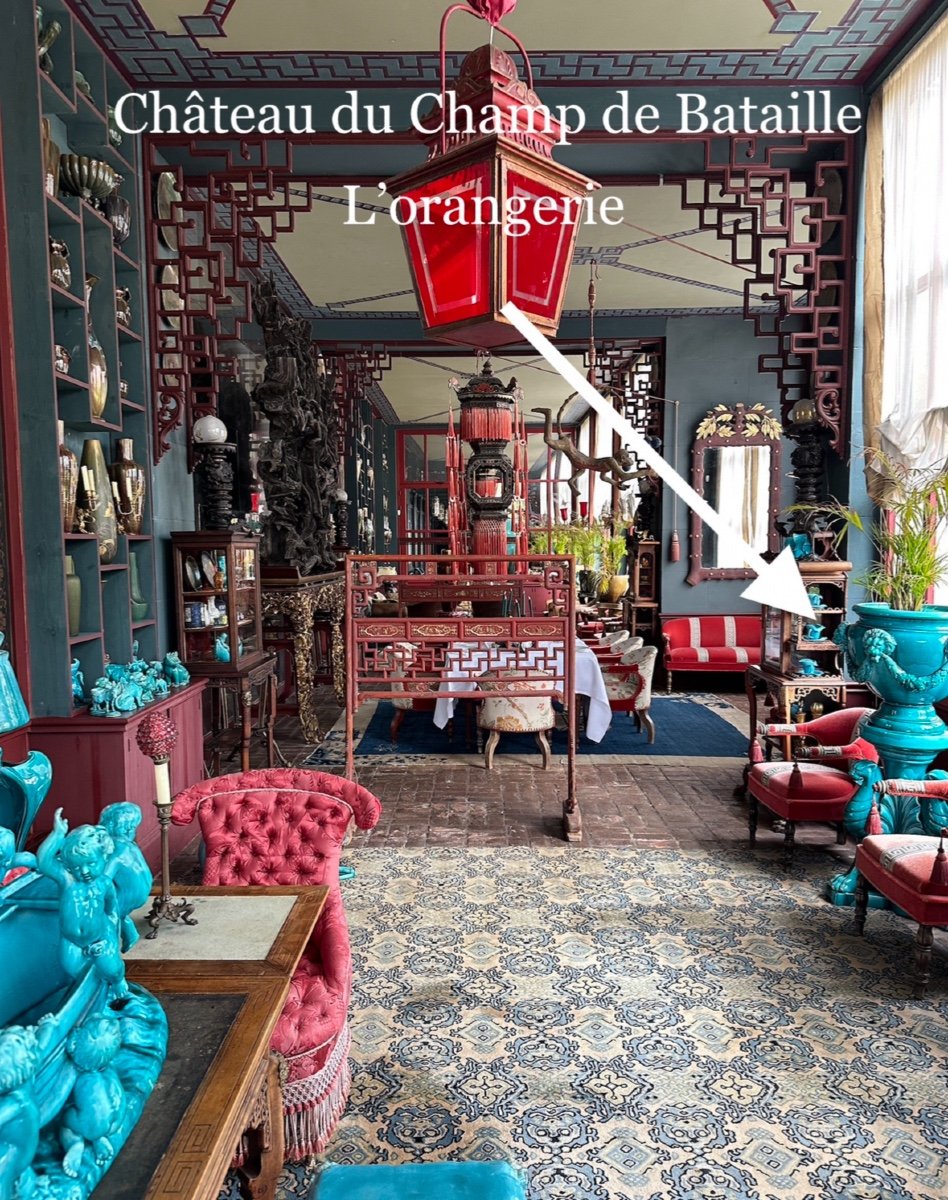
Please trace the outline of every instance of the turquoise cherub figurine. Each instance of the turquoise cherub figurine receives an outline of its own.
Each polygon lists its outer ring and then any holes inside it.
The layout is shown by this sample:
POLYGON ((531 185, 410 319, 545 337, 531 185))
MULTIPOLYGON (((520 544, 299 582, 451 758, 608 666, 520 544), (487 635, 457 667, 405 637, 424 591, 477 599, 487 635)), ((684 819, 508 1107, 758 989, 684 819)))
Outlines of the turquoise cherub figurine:
POLYGON ((121 921, 121 947, 123 952, 131 948, 140 938, 131 914, 147 902, 153 881, 153 875, 134 837, 143 817, 138 805, 127 802, 117 802, 106 807, 99 816, 99 823, 113 839, 115 850, 109 861, 108 870, 116 890, 121 921))
POLYGON ((111 1162, 115 1152, 110 1137, 120 1130, 125 1117, 127 1103, 125 1091, 112 1063, 122 1044, 122 1036, 119 1022, 114 1015, 102 1015, 85 1022, 73 1030, 67 1041, 67 1052, 76 1070, 76 1078, 68 1103, 62 1112, 59 1134, 64 1151, 63 1171, 70 1178, 78 1178, 86 1146, 90 1147, 97 1167, 111 1162))
POLYGON ((113 1001, 125 999, 129 993, 120 948, 120 915, 115 884, 107 872, 107 865, 115 850, 114 842, 107 832, 100 827, 84 825, 70 831, 60 808, 55 813, 52 830, 37 850, 37 868, 42 874, 55 881, 59 889, 61 931, 60 956, 63 967, 71 977, 77 977, 88 960, 92 961, 96 973, 108 984, 113 1001))
POLYGON ((231 662, 231 653, 227 633, 223 632, 217 635, 214 648, 215 654, 215 660, 221 662, 231 662))

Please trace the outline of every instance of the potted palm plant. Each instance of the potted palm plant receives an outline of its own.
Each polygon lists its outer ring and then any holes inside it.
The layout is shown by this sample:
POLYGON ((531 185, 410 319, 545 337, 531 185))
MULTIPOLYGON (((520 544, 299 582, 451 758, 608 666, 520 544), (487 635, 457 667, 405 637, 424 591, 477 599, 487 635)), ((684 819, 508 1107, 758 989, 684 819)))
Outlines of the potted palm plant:
POLYGON ((572 532, 571 541, 573 553, 576 559, 580 599, 587 601, 595 601, 601 577, 599 563, 603 539, 602 532, 596 527, 576 524, 570 527, 572 532))
POLYGON ((837 501, 794 507, 831 527, 838 526, 839 541, 847 533, 868 536, 874 550, 874 563, 853 581, 865 588, 869 598, 853 607, 859 621, 839 626, 833 637, 844 650, 847 670, 854 680, 868 683, 883 701, 863 731, 883 757, 889 777, 921 778, 937 753, 948 746, 948 733, 932 706, 948 696, 948 607, 926 603, 932 589, 947 576, 948 556, 937 547, 948 522, 948 472, 944 469, 905 468, 880 452, 873 452, 871 460, 883 486, 883 509, 878 519, 867 524, 856 510, 837 501))
POLYGON ((600 598, 610 603, 616 603, 627 593, 629 586, 629 578, 627 574, 622 574, 621 570, 626 554, 626 536, 618 527, 614 533, 603 532, 601 550, 601 579, 599 591, 600 598))

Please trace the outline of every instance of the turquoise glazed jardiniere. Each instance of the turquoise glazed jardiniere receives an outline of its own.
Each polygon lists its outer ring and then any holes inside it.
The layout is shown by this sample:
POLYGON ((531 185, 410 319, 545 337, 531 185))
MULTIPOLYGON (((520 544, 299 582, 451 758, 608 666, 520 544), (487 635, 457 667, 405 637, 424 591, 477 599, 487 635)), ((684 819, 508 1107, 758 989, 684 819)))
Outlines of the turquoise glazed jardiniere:
POLYGON ((844 647, 847 671, 855 681, 868 683, 882 700, 881 708, 870 717, 863 734, 879 750, 889 778, 921 778, 936 755, 948 746, 948 732, 932 705, 948 696, 948 607, 930 605, 918 611, 897 610, 884 603, 863 603, 855 606, 859 622, 840 626, 833 638, 844 647))

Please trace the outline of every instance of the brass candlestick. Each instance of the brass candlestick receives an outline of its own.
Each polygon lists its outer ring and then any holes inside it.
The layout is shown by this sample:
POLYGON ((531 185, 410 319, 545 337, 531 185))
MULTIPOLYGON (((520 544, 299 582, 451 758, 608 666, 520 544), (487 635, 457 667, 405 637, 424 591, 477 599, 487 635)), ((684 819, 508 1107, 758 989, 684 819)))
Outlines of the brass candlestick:
POLYGON ((145 717, 139 727, 136 738, 137 744, 144 755, 151 758, 155 764, 156 784, 156 806, 160 832, 161 862, 161 894, 156 896, 146 921, 152 928, 145 938, 154 939, 162 919, 192 925, 198 924, 193 915, 193 904, 185 899, 175 900, 171 893, 169 839, 172 803, 169 765, 171 752, 177 740, 177 730, 172 720, 163 714, 155 712, 145 717))

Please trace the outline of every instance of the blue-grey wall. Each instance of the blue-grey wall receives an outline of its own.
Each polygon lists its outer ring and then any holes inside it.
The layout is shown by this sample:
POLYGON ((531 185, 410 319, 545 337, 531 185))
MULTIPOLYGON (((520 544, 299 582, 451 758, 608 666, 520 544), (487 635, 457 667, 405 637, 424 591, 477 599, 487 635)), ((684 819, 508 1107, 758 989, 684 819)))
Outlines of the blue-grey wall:
MULTIPOLYGON (((779 400, 775 375, 758 371, 759 355, 774 352, 774 340, 755 338, 753 324, 739 317, 688 316, 666 320, 666 397, 679 401, 677 458, 673 456, 674 407, 668 404, 665 417, 665 457, 677 465, 678 471, 691 483, 691 451, 696 427, 710 408, 720 403, 750 405, 761 401, 779 416, 779 400)), ((661 603, 662 613, 757 613, 758 606, 739 598, 751 580, 704 581, 696 586, 687 585, 690 513, 682 501, 678 501, 678 532, 681 545, 681 560, 675 564, 667 562, 668 538, 673 527, 673 497, 669 488, 665 488, 663 511, 662 581, 661 603)), ((792 503, 793 489, 789 475, 792 444, 784 440, 781 458, 782 504, 792 503)))
POLYGON ((156 591, 158 599, 158 641, 162 653, 170 649, 184 649, 176 645, 175 612, 170 535, 172 531, 195 529, 195 508, 193 478, 187 471, 187 454, 185 433, 180 427, 169 436, 170 446, 153 472, 152 516, 156 567, 156 591))

